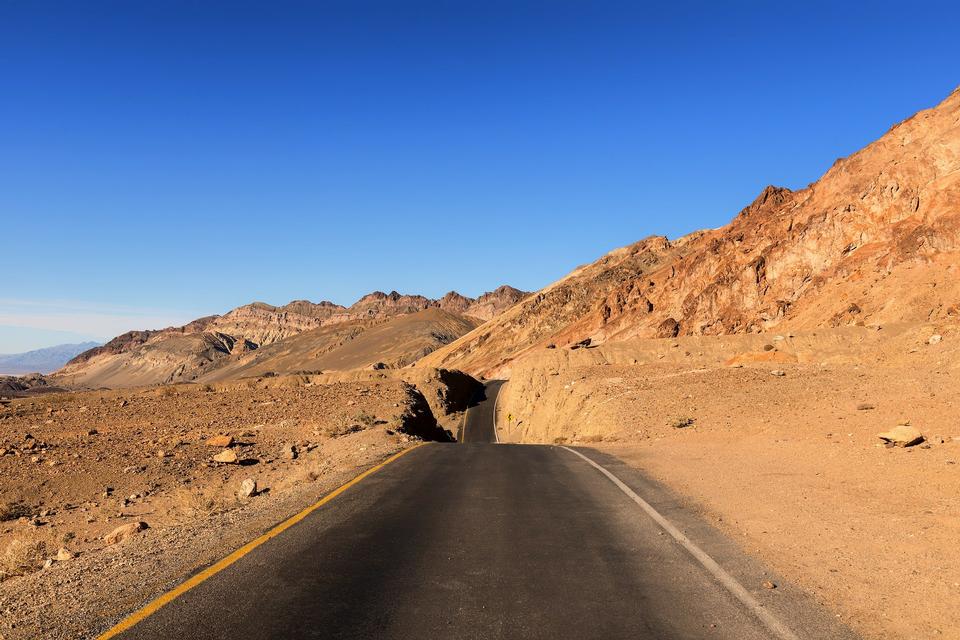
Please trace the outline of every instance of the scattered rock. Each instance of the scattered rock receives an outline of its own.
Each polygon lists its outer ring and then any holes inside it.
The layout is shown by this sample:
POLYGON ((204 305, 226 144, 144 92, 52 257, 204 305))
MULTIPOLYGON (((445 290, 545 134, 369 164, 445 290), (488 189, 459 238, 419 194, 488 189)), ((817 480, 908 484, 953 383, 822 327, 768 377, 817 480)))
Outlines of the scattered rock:
POLYGON ((87 431, 87 435, 90 436, 98 435, 98 433, 99 433, 97 429, 90 429, 87 431))
POLYGON ((572 350, 576 350, 581 348, 585 348, 590 346, 592 341, 591 338, 587 338, 571 345, 570 348, 572 350))
POLYGON ((556 345, 554 343, 550 343, 546 345, 546 349, 556 349, 556 345))
POLYGON ((286 459, 291 460, 296 459, 298 455, 298 451, 296 446, 292 444, 288 443, 281 448, 281 456, 286 459))
POLYGON ((69 560, 77 556, 77 554, 70 550, 62 546, 58 551, 55 557, 56 560, 61 562, 69 560))
POLYGON ((119 526, 104 537, 104 542, 108 545, 116 544, 129 538, 139 532, 149 528, 146 522, 138 521, 119 526))
POLYGON ((766 580, 762 582, 762 586, 763 588, 772 590, 777 588, 777 584, 769 580, 766 580))
POLYGON ((218 463, 229 464, 234 464, 238 462, 238 458, 236 453, 230 449, 225 449, 221 452, 213 456, 213 461, 218 463))
POLYGON ((924 437, 918 429, 909 425, 898 425, 889 431, 878 434, 878 437, 890 444, 901 447, 910 447, 924 442, 924 437))
POLYGON ((773 370, 772 372, 771 370, 771 375, 779 377, 782 377, 786 375, 784 371, 782 370, 773 370))
POLYGON ((240 488, 238 492, 239 497, 244 498, 254 497, 257 493, 257 484, 255 480, 251 478, 247 478, 241 482, 240 488))
POLYGON ((233 437, 228 435, 221 435, 210 437, 206 442, 207 445, 210 446, 222 448, 230 447, 234 442, 233 437))
POLYGON ((770 344, 766 344, 762 347, 764 351, 771 351, 775 350, 775 349, 774 345, 770 344))
POLYGON ((931 345, 941 342, 942 338, 942 336, 938 334, 933 334, 935 335, 932 335, 928 338, 927 343, 931 345))
POLYGON ((860 411, 873 410, 877 407, 873 404, 869 403, 861 403, 857 405, 856 409, 860 411))
POLYGON ((377 362, 372 365, 371 364, 371 369, 376 370, 383 370, 387 368, 385 363, 381 362, 377 362))

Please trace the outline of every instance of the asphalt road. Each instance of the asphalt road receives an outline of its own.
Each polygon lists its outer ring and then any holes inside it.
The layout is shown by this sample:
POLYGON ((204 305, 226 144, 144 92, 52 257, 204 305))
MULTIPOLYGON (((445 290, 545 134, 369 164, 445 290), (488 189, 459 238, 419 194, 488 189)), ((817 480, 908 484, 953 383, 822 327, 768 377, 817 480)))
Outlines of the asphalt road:
POLYGON ((475 400, 477 404, 468 408, 465 413, 462 428, 457 440, 464 443, 493 443, 497 441, 494 425, 496 398, 504 381, 500 380, 495 380, 485 383, 484 394, 475 400))
MULTIPOLYGON (((572 452, 558 447, 477 443, 483 432, 471 421, 465 419, 463 444, 431 444, 420 447, 363 480, 297 524, 140 622, 119 638, 263 639, 352 638, 428 639, 625 638, 636 639, 721 638, 744 640, 778 638, 679 544, 606 477, 572 452)), ((607 467, 697 543, 801 638, 854 638, 798 590, 775 577, 688 510, 673 495, 617 461, 588 450, 580 450, 607 467), (760 586, 764 579, 775 579, 779 588, 767 591, 760 586)))

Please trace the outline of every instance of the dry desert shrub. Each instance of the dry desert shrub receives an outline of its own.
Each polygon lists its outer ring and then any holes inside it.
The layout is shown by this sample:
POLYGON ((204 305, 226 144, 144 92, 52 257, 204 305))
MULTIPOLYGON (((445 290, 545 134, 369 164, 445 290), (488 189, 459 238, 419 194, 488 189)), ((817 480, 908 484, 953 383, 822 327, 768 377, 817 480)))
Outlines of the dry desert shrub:
POLYGON ((33 508, 21 501, 6 503, 0 503, 0 522, 5 521, 15 520, 21 517, 31 517, 35 514, 33 508))
POLYGON ((155 395, 159 397, 173 397, 179 395, 179 389, 175 385, 168 384, 160 386, 155 392, 155 395))
POLYGON ((373 415, 363 412, 356 414, 353 419, 355 422, 368 428, 375 425, 377 421, 373 415))
POLYGON ((374 418, 365 414, 358 414, 354 418, 344 414, 340 414, 334 418, 332 426, 328 426, 321 431, 326 437, 334 438, 363 430, 361 424, 365 424, 362 420, 369 419, 370 427, 374 422, 374 418))
POLYGON ((236 497, 232 495, 228 497, 215 488, 209 488, 196 490, 182 489, 175 494, 175 510, 187 519, 194 520, 201 519, 224 512, 235 506, 237 502, 236 497))
POLYGON ((7 546, 0 558, 0 581, 13 577, 29 574, 41 569, 45 560, 46 546, 44 542, 15 537, 7 546))

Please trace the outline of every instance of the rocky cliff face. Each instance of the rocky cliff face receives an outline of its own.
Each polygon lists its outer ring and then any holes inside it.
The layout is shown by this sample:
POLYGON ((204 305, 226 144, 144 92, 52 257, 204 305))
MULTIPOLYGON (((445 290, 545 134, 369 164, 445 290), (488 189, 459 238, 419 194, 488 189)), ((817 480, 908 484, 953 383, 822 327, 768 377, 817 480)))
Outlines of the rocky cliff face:
POLYGON ((561 348, 588 338, 595 342, 620 338, 758 332, 777 327, 815 327, 919 321, 960 316, 960 147, 960 91, 956 91, 942 103, 895 126, 878 141, 847 158, 839 159, 819 181, 799 191, 769 186, 724 228, 695 233, 671 242, 664 238, 651 238, 612 253, 539 292, 494 320, 426 358, 425 365, 462 367, 475 373, 501 370, 526 351, 554 344, 561 348))

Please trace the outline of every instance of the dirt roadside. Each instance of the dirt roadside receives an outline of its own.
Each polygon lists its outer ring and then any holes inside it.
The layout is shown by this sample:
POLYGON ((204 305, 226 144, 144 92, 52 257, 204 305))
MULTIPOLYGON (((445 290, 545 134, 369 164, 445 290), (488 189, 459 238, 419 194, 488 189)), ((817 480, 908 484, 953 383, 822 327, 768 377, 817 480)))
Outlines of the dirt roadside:
POLYGON ((12 400, 0 410, 0 588, 0 639, 92 637, 116 619, 162 593, 199 568, 214 562, 367 468, 435 432, 436 423, 424 396, 411 384, 395 378, 318 383, 299 376, 250 380, 219 386, 183 385, 136 390, 51 394, 12 400), (121 541, 112 544, 111 536, 119 527, 147 523, 147 529, 127 533, 121 541))
POLYGON ((869 638, 960 638, 960 612, 953 605, 960 595, 960 422, 960 385, 955 334, 950 327, 913 327, 874 342, 867 329, 774 340, 775 335, 652 341, 611 345, 582 354, 546 354, 544 359, 517 367, 500 401, 501 438, 527 442, 567 442, 592 446, 616 456, 685 496, 689 503, 783 575, 797 582, 869 638), (907 421, 926 436, 923 444, 907 448, 885 446, 877 434, 907 421))

